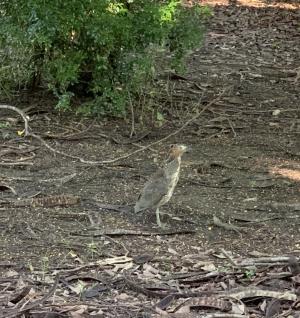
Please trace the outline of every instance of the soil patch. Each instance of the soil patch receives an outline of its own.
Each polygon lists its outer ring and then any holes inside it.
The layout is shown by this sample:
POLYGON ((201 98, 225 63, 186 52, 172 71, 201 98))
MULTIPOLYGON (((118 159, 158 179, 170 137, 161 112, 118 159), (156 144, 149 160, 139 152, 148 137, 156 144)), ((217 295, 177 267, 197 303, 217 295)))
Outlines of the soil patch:
MULTIPOLYGON (((56 317, 111 317, 141 317, 165 315, 169 317, 289 317, 299 317, 300 195, 300 64, 300 13, 297 2, 284 2, 297 8, 274 5, 275 1, 259 1, 266 6, 253 6, 249 0, 247 5, 216 5, 212 22, 203 47, 189 57, 189 70, 183 78, 172 76, 162 86, 172 94, 162 94, 160 102, 169 106, 162 127, 149 130, 136 125, 137 135, 130 139, 131 126, 119 121, 94 121, 63 117, 47 111, 35 112, 34 104, 40 111, 40 101, 31 99, 30 128, 52 147, 73 156, 69 158, 53 153, 36 139, 15 137, 15 132, 23 129, 22 119, 2 131, 0 177, 1 280, 0 317, 45 317, 50 311, 56 317), (132 208, 144 183, 163 161, 171 143, 182 143, 190 146, 193 150, 183 158, 181 176, 173 198, 162 210, 162 219, 168 226, 167 230, 157 229, 153 210, 134 215, 132 208), (74 157, 93 161, 122 157, 173 133, 223 91, 222 96, 194 121, 165 142, 111 164, 87 165, 74 157), (194 298, 193 302, 185 303, 188 296, 194 298), (208 316, 217 312, 221 316, 208 316)), ((1 121, 18 115, 1 111, 1 121)))

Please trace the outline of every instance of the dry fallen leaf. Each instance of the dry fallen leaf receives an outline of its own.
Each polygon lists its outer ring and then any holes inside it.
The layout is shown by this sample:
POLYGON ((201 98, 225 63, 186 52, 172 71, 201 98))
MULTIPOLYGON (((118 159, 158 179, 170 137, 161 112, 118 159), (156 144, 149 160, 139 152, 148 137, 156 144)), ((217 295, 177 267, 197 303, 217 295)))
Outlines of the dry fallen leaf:
POLYGON ((234 314, 245 314, 246 307, 245 306, 242 302, 236 303, 237 302, 233 303, 232 301, 232 307, 231 312, 234 314))
POLYGON ((209 263, 205 265, 200 268, 205 271, 212 272, 216 270, 216 266, 212 263, 209 263))
POLYGON ((172 248, 170 247, 169 246, 168 251, 169 253, 174 255, 178 255, 178 252, 172 248))

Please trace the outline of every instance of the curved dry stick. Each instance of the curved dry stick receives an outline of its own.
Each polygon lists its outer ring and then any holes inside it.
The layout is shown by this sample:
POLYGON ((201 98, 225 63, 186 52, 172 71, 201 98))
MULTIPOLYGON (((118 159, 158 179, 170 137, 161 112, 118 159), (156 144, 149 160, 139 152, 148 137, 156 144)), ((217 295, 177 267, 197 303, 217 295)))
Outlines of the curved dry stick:
POLYGON ((224 89, 217 97, 210 102, 198 113, 190 119, 183 124, 180 128, 168 135, 159 140, 156 141, 146 146, 142 146, 141 148, 134 151, 130 153, 111 160, 105 160, 98 163, 100 164, 104 164, 113 163, 122 159, 125 159, 131 156, 150 148, 155 145, 167 140, 176 135, 180 132, 191 123, 195 120, 210 107, 223 96, 227 89, 224 89))
POLYGON ((41 298, 28 304, 23 307, 19 308, 18 307, 16 308, 10 309, 4 313, 5 314, 0 313, 0 318, 11 318, 19 316, 29 311, 30 310, 35 308, 42 304, 47 300, 54 294, 59 282, 60 277, 57 275, 54 282, 53 286, 49 289, 48 293, 46 294, 41 298))
POLYGON ((101 165, 114 163, 120 160, 125 159, 143 151, 152 147, 158 144, 167 140, 176 135, 180 132, 191 123, 194 121, 211 106, 223 96, 227 89, 224 89, 216 98, 211 101, 198 113, 190 119, 183 124, 180 128, 168 135, 154 142, 140 148, 132 152, 116 158, 112 159, 105 160, 99 161, 92 161, 86 160, 80 157, 71 155, 61 151, 55 149, 51 146, 41 137, 33 133, 29 133, 28 117, 23 111, 18 108, 14 106, 6 105, 0 105, 0 109, 9 109, 15 111, 21 115, 24 121, 25 127, 25 135, 26 137, 30 136, 34 138, 39 140, 43 145, 51 151, 55 153, 59 154, 63 156, 78 160, 83 163, 93 165, 101 165))
POLYGON ((28 124, 29 116, 26 115, 23 111, 18 108, 14 106, 0 104, 0 109, 6 109, 14 111, 18 113, 22 118, 24 122, 24 133, 25 137, 32 137, 39 140, 43 145, 51 151, 60 155, 74 159, 76 159, 84 163, 89 164, 95 164, 98 162, 88 161, 87 161, 80 157, 70 155, 64 152, 55 149, 51 146, 41 137, 35 134, 30 132, 29 129, 30 128, 28 124))
POLYGON ((18 108, 14 106, 6 105, 0 105, 0 109, 6 109, 14 111, 18 113, 22 118, 24 122, 24 128, 25 132, 24 133, 26 137, 29 133, 29 126, 28 124, 29 116, 26 115, 23 111, 18 108))

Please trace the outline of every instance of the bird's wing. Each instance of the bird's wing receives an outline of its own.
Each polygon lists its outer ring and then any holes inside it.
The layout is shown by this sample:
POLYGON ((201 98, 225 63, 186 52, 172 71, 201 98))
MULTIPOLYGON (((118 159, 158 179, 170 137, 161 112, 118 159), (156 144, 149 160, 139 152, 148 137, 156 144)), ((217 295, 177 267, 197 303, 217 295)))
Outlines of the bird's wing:
POLYGON ((164 171, 163 169, 159 169, 145 185, 135 206, 135 212, 138 212, 147 209, 147 208, 156 207, 164 196, 168 193, 168 185, 166 179, 164 175, 164 171))

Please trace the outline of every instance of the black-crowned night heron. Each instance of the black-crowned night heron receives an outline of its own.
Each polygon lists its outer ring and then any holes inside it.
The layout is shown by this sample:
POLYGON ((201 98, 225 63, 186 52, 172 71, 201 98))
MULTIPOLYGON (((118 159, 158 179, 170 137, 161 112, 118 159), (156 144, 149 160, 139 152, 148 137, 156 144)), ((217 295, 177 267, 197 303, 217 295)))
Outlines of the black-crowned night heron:
POLYGON ((164 168, 160 168, 149 180, 145 185, 134 208, 135 213, 140 212, 149 208, 156 209, 156 215, 157 225, 162 228, 162 224, 160 220, 159 210, 160 206, 166 204, 171 198, 178 181, 179 177, 181 162, 181 156, 187 151, 187 147, 184 145, 172 145, 169 152, 169 156, 165 165, 164 168))

